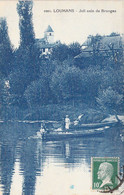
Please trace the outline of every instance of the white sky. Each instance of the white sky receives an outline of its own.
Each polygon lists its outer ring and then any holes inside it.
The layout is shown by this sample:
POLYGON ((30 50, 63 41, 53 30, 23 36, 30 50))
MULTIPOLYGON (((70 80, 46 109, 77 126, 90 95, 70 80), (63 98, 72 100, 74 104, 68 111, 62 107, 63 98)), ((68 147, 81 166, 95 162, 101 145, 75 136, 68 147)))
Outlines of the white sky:
MULTIPOLYGON (((116 32, 123 33, 124 25, 123 27, 122 18, 124 18, 123 12, 124 4, 123 0, 101 1, 102 0, 96 1, 90 0, 84 1, 80 1, 74 0, 76 1, 34 1, 33 12, 33 21, 35 34, 36 38, 42 38, 45 30, 48 25, 51 25, 55 33, 55 40, 60 40, 61 42, 70 43, 77 41, 83 43, 86 39, 88 35, 93 35, 97 34, 106 35, 112 32, 116 32), (78 13, 81 8, 86 10, 93 9, 94 11, 97 9, 116 10, 116 13, 87 13, 88 12, 82 13, 78 13), (53 9, 74 9, 75 13, 53 13, 53 9), (44 9, 48 9, 52 11, 52 13, 44 13, 44 9)), ((19 20, 18 15, 16 9, 16 5, 17 1, 6 1, 0 0, 0 17, 7 17, 10 38, 13 45, 17 47, 19 43, 19 20)))

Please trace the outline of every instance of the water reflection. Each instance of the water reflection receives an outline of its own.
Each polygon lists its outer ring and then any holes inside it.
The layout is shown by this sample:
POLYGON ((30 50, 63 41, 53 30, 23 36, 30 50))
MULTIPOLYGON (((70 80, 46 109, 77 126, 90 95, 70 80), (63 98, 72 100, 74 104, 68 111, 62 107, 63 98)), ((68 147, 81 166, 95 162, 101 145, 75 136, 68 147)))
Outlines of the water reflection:
POLYGON ((36 142, 33 142, 33 140, 30 140, 30 143, 29 141, 25 141, 22 146, 20 153, 20 161, 21 171, 23 171, 23 175, 24 179, 23 184, 23 194, 27 195, 32 194, 34 194, 35 190, 36 176, 37 171, 39 167, 37 162, 36 153, 36 142))
POLYGON ((65 144, 65 158, 68 159, 70 157, 71 153, 70 154, 71 149, 70 146, 69 141, 65 141, 64 146, 65 144))
POLYGON ((53 141, 46 142, 41 140, 33 139, 26 139, 31 135, 38 129, 38 125, 18 124, 5 124, 0 127, 0 154, 0 192, 7 195, 23 194, 24 195, 40 195, 42 190, 42 195, 61 195, 68 195, 73 193, 83 194, 81 193, 89 194, 91 183, 91 175, 90 171, 91 165, 91 157, 94 156, 100 157, 105 156, 115 156, 120 157, 120 161, 121 165, 124 164, 124 154, 123 156, 124 145, 121 141, 119 132, 119 128, 109 130, 104 137, 99 137, 80 139, 71 139, 60 141, 53 141))
POLYGON ((12 178, 14 168, 15 158, 15 147, 14 145, 6 144, 7 143, 1 145, 1 156, 0 171, 1 182, 3 189, 3 194, 9 194, 10 192, 10 190, 12 178))

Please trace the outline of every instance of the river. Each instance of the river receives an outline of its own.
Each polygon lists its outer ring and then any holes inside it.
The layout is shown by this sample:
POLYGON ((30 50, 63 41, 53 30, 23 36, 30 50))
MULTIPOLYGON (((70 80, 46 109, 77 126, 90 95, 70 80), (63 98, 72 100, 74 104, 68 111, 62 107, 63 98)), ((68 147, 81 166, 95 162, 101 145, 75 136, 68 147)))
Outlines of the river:
MULTIPOLYGON (((59 141, 44 141, 37 139, 28 139, 28 137, 34 134, 39 128, 39 124, 13 123, 0 124, 0 194, 7 195, 74 195, 84 195, 97 194, 97 192, 91 191, 91 157, 120 157, 120 168, 124 163, 124 144, 120 138, 120 128, 115 128, 106 130, 105 136, 97 137, 70 139, 59 141)), ((121 193, 122 187, 121 187, 113 194, 117 194, 121 193)))

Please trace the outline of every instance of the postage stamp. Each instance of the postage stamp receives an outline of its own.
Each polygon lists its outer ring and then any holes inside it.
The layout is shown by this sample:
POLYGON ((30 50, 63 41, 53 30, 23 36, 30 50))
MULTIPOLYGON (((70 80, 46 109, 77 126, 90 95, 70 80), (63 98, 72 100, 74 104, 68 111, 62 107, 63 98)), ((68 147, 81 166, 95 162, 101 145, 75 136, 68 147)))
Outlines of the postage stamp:
POLYGON ((92 157, 91 162, 92 180, 92 190, 103 190, 105 191, 109 189, 115 189, 118 184, 118 179, 117 177, 119 173, 119 158, 117 157, 92 157))

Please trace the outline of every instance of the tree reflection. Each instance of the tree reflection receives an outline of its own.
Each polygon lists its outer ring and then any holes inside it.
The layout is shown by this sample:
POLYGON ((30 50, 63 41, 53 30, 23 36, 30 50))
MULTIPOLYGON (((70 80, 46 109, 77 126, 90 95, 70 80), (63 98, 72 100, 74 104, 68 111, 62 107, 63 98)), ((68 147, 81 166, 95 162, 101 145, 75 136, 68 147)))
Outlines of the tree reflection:
POLYGON ((20 153, 21 170, 23 171, 24 182, 23 183, 23 194, 26 195, 31 195, 35 194, 36 176, 41 174, 41 169, 43 172, 43 164, 45 160, 44 156, 43 155, 43 146, 42 142, 32 139, 25 141, 23 145, 22 146, 20 153))
POLYGON ((10 194, 11 184, 12 180, 12 176, 14 168, 15 158, 15 146, 10 143, 11 144, 7 143, 9 144, 4 144, 1 146, 1 150, 0 165, 0 169, 1 183, 3 187, 3 194, 8 195, 10 194))
POLYGON ((10 193, 11 188, 12 178, 14 167, 16 157, 15 156, 16 150, 16 146, 18 138, 17 131, 15 129, 14 125, 10 124, 2 124, 2 126, 0 128, 0 153, 1 151, 0 158, 0 172, 1 180, 0 182, 3 188, 3 194, 9 195, 10 193))
POLYGON ((27 195, 34 194, 35 190, 36 176, 37 169, 36 152, 36 142, 33 141, 35 140, 27 140, 23 145, 21 149, 20 154, 21 169, 23 172, 24 181, 23 184, 23 194, 27 195))

